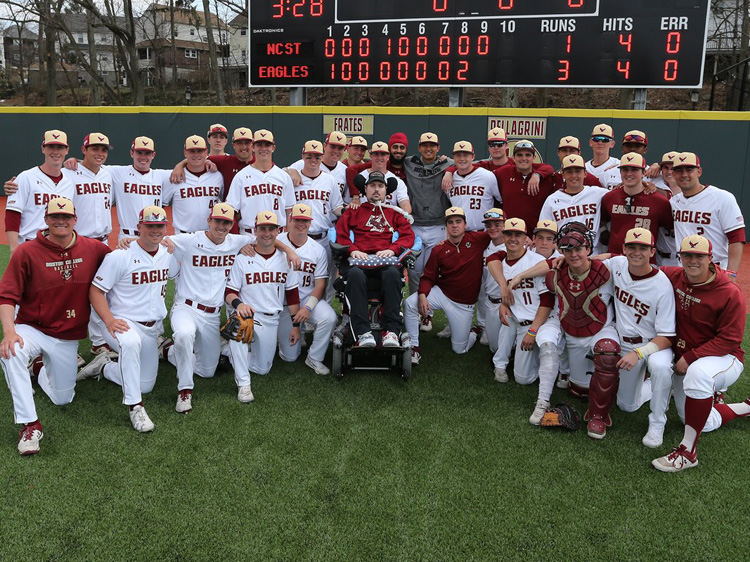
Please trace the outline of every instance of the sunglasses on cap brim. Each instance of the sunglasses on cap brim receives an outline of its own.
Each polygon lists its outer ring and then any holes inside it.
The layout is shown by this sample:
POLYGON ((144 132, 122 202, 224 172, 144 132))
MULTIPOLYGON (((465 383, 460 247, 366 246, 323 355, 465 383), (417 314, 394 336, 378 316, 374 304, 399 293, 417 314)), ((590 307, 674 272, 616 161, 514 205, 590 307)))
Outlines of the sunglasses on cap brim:
POLYGON ((504 220, 504 216, 500 213, 494 212, 485 212, 483 216, 484 221, 485 220, 504 220))
POLYGON ((534 146, 532 143, 528 142, 518 142, 514 147, 514 152, 517 151, 524 149, 534 152, 534 146))

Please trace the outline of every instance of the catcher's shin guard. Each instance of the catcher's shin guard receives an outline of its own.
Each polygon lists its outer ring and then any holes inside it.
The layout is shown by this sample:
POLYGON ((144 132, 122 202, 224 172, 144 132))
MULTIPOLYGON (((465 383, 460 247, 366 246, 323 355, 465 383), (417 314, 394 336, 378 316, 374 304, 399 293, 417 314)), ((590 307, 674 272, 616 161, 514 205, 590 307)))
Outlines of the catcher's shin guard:
POLYGON ((619 343, 611 339, 606 338, 596 342, 594 349, 594 370, 589 389, 589 406, 584 418, 588 422, 588 433, 590 437, 601 439, 606 435, 606 428, 612 425, 610 410, 617 394, 619 383, 619 371, 616 366, 620 358, 621 349, 619 343))

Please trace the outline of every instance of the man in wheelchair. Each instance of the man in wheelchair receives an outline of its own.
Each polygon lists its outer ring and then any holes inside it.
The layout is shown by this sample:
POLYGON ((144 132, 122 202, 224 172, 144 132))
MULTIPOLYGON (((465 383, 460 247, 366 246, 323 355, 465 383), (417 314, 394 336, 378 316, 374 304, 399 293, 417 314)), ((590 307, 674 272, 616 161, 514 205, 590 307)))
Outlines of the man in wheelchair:
POLYGON ((371 172, 364 185, 356 185, 367 201, 355 209, 347 209, 336 224, 336 243, 346 247, 347 258, 340 265, 341 276, 346 280, 345 296, 349 310, 352 331, 359 348, 371 348, 376 346, 376 340, 371 331, 368 313, 368 278, 380 278, 383 296, 382 347, 396 347, 400 345, 398 336, 402 323, 400 307, 402 298, 401 285, 401 274, 398 259, 403 249, 410 249, 415 244, 415 236, 408 220, 401 212, 385 203, 386 194, 396 189, 396 181, 388 182, 382 172, 371 172), (398 233, 398 240, 392 241, 394 233, 398 233))

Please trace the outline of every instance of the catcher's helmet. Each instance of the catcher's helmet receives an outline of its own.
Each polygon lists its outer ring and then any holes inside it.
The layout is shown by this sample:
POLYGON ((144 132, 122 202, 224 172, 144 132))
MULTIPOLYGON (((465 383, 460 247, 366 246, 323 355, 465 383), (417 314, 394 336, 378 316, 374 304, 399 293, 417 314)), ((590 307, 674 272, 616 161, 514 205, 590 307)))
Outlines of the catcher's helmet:
POLYGON ((577 221, 573 221, 564 225, 560 228, 555 240, 557 246, 559 250, 571 249, 586 245, 590 250, 593 247, 594 233, 586 227, 586 225, 577 221))

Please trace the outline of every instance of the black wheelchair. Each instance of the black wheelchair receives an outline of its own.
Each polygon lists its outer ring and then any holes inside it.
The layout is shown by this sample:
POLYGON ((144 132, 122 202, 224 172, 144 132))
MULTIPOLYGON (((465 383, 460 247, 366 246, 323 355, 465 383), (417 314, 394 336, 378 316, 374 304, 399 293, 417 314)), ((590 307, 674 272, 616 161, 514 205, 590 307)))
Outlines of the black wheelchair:
MULTIPOLYGON (((334 291, 342 306, 341 321, 334 331, 332 338, 332 364, 331 373, 341 380, 346 370, 397 370, 405 382, 410 378, 412 366, 411 358, 412 348, 410 336, 404 329, 400 335, 398 347, 383 347, 381 327, 382 315, 382 294, 381 280, 377 278, 368 278, 367 287, 370 327, 377 344, 372 348, 362 348, 355 346, 356 339, 352 331, 347 303, 344 292, 346 283, 342 276, 334 280, 334 291)), ((413 247, 402 252, 398 257, 402 290, 404 285, 404 272, 408 269, 412 269, 417 258, 421 252, 422 242, 418 236, 413 247)), ((336 231, 332 228, 329 232, 329 240, 332 251, 332 257, 338 268, 347 258, 347 246, 336 244, 336 231)), ((394 236, 394 242, 398 236, 397 232, 394 236)))

